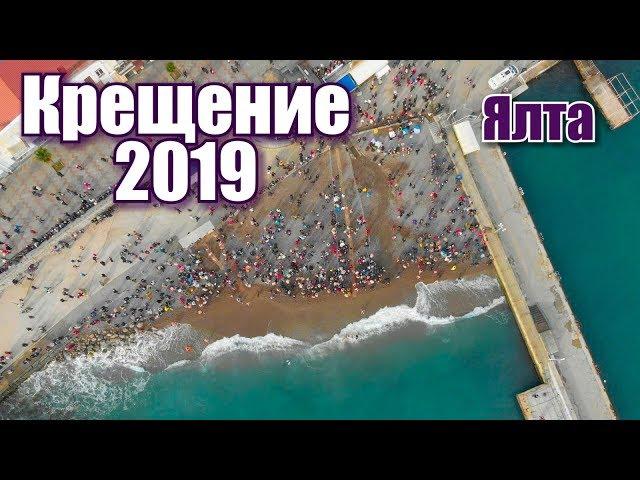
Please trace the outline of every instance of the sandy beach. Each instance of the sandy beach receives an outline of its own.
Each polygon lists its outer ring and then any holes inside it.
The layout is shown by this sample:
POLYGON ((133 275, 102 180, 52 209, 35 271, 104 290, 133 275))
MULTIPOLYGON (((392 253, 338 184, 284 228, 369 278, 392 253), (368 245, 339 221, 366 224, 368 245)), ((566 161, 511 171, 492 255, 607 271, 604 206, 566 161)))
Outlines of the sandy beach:
MULTIPOLYGON (((351 296, 324 293, 315 298, 302 297, 296 298, 279 295, 271 299, 267 290, 260 286, 254 286, 245 292, 242 304, 228 293, 215 298, 197 313, 194 309, 180 308, 159 318, 154 324, 158 329, 174 323, 187 323, 208 335, 210 341, 239 334, 248 338, 272 333, 305 341, 316 341, 327 338, 336 333, 349 324, 372 314, 384 307, 405 304, 413 306, 417 296, 415 286, 418 282, 430 283, 439 280, 451 280, 459 278, 471 278, 482 274, 496 276, 492 265, 478 265, 456 271, 447 270, 438 278, 428 272, 424 273, 418 278, 418 266, 410 265, 401 273, 399 278, 393 278, 387 286, 381 284, 372 289, 362 290, 351 296)), ((460 306, 461 310, 452 314, 465 314, 467 306, 460 306)))

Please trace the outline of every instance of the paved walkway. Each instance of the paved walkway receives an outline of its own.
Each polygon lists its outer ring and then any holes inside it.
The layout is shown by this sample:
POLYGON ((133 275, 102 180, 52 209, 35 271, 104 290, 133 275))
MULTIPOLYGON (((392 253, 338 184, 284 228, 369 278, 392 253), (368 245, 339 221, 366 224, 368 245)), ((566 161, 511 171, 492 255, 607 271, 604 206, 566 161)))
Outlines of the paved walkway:
POLYGON ((540 60, 528 69, 521 73, 520 77, 523 82, 527 83, 536 78, 554 66, 558 64, 561 60, 540 60))

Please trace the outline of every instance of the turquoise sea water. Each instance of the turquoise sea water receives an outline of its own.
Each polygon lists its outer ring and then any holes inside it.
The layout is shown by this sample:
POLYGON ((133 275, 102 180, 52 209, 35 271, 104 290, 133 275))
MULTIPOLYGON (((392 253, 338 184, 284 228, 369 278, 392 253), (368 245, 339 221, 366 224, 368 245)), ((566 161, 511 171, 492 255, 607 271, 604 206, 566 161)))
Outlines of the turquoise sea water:
MULTIPOLYGON (((565 292, 579 321, 594 358, 601 371, 614 405, 621 418, 640 418, 640 376, 636 371, 640 358, 640 263, 635 243, 640 235, 638 204, 640 178, 640 117, 613 132, 609 129, 602 115, 597 112, 596 143, 588 145, 513 144, 505 145, 504 150, 517 182, 525 190, 525 200, 538 228, 543 235, 546 248, 556 269, 560 272, 565 292)), ((535 82, 517 100, 590 100, 571 61, 564 61, 535 82)), ((624 72, 631 84, 640 92, 640 61, 596 61, 606 77, 624 72)))
POLYGON ((314 360, 295 359, 290 362, 272 359, 220 371, 210 367, 164 371, 152 377, 144 390, 127 410, 120 409, 111 413, 108 418, 127 419, 179 419, 183 418, 202 419, 219 418, 230 419, 392 419, 431 418, 446 419, 521 418, 514 395, 526 387, 535 386, 535 375, 530 366, 527 354, 510 314, 504 310, 441 327, 429 333, 420 328, 414 338, 387 338, 354 347, 314 360))

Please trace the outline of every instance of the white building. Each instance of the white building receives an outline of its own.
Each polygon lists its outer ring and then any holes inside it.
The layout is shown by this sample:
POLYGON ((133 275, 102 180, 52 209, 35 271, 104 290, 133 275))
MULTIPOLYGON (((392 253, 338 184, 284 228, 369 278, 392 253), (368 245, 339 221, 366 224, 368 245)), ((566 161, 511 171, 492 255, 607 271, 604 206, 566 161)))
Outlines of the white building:
POLYGON ((119 82, 124 83, 128 79, 117 71, 121 61, 115 60, 96 60, 82 65, 70 74, 69 79, 72 82, 93 83, 99 86, 114 82, 119 82))
POLYGON ((0 131, 0 178, 9 173, 27 157, 37 146, 32 138, 21 138, 21 116, 19 115, 0 131))

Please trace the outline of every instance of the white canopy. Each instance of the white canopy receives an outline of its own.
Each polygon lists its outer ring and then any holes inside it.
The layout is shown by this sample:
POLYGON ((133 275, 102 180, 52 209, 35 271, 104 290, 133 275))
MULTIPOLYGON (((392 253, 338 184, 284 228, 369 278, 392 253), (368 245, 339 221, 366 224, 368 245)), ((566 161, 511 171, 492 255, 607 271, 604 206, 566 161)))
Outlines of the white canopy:
POLYGON ((179 241, 180 245, 185 249, 189 249, 188 248, 210 232, 214 230, 214 227, 210 220, 202 225, 191 232, 181 239, 179 241))
POLYGON ((464 121, 453 125, 453 128, 458 141, 465 156, 471 153, 478 151, 480 148, 478 143, 474 132, 469 121, 464 121))
POLYGON ((391 66, 387 65, 380 70, 375 73, 377 74, 375 74, 378 79, 380 79, 389 72, 390 72, 390 67, 391 66))
POLYGON ((361 85, 372 76, 384 69, 388 66, 388 60, 361 60, 352 62, 352 67, 349 72, 357 84, 357 85, 361 85))

